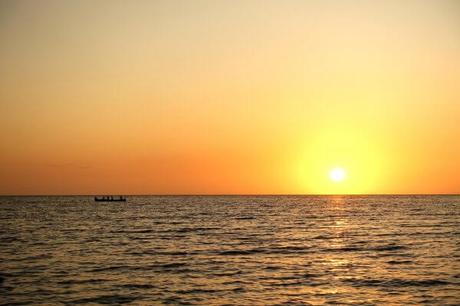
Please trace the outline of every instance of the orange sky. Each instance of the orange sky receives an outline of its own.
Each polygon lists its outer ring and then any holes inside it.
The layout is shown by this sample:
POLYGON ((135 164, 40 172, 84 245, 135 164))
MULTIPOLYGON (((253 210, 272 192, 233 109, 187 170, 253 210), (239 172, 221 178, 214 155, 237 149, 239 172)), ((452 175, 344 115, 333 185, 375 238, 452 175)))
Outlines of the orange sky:
POLYGON ((460 193, 460 6, 458 1, 289 1, 20 1, 0 2, 0 194, 255 194, 294 193, 298 194, 347 193, 460 193), (330 181, 329 172, 336 167, 344 168, 348 177, 340 182, 330 181))

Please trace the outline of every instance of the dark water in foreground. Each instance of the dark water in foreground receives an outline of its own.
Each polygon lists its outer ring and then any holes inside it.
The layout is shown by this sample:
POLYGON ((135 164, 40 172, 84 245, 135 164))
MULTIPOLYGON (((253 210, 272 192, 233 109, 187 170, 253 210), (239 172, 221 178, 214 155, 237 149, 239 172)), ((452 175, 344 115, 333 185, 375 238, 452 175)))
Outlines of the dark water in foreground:
POLYGON ((189 196, 185 197, 128 197, 127 203, 94 203, 90 197, 48 197, 0 198, 0 303, 57 305, 68 304, 196 304, 201 305, 220 304, 250 305, 291 304, 440 305, 460 305, 460 196, 259 196, 228 196, 210 197, 189 196))

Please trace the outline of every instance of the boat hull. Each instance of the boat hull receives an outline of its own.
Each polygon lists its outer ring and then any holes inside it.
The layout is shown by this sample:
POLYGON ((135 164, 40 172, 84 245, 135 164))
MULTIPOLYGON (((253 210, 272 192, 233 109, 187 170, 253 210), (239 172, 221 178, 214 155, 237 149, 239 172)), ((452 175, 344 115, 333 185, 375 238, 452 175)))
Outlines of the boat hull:
POLYGON ((103 198, 99 198, 96 197, 95 196, 94 201, 99 202, 126 202, 126 198, 111 199, 103 198))

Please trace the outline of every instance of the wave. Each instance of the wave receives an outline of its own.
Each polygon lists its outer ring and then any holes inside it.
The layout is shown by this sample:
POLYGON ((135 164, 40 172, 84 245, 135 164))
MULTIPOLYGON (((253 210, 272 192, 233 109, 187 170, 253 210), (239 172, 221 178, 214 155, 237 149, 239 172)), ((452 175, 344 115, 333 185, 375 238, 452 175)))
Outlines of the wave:
POLYGON ((213 227, 185 227, 187 228, 182 228, 174 230, 173 231, 173 232, 182 233, 196 232, 207 231, 218 230, 221 228, 213 227))
POLYGON ((187 290, 180 290, 176 291, 176 293, 181 294, 194 294, 213 293, 224 291, 225 290, 209 289, 191 289, 187 290))
POLYGON ((109 281, 106 279, 89 279, 83 280, 73 279, 75 280, 70 279, 68 280, 58 281, 57 284, 64 285, 90 284, 92 284, 103 283, 109 281))
POLYGON ((370 250, 377 251, 391 251, 398 250, 407 249, 407 247, 402 245, 384 245, 382 246, 378 246, 371 248, 370 249, 370 250))
POLYGON ((413 263, 413 261, 405 260, 391 260, 386 262, 389 264, 394 265, 405 264, 409 264, 413 263))
POLYGON ((221 255, 248 255, 265 252, 265 250, 261 249, 252 249, 250 250, 230 250, 222 251, 217 254, 221 255))
POLYGON ((252 216, 244 216, 242 217, 236 217, 233 219, 238 220, 252 220, 256 218, 252 216))
POLYGON ((156 288, 156 286, 149 284, 123 284, 118 286, 122 288, 133 289, 151 289, 156 288))
POLYGON ((363 286, 368 287, 426 287, 439 286, 443 286, 451 284, 450 282, 444 280, 438 279, 424 279, 420 280, 406 279, 391 279, 387 280, 377 279, 349 279, 344 281, 352 284, 359 287, 363 286))
POLYGON ((103 272, 107 271, 122 270, 129 269, 132 267, 125 265, 118 265, 120 266, 115 266, 101 267, 88 270, 87 272, 103 272))
POLYGON ((213 272, 211 275, 218 277, 233 276, 242 274, 243 272, 239 270, 235 271, 229 272, 213 272))
POLYGON ((322 251, 331 252, 359 252, 378 251, 376 252, 391 251, 407 249, 407 247, 402 245, 398 245, 390 244, 390 245, 368 246, 356 246, 354 245, 337 248, 333 248, 325 249, 322 251))
POLYGON ((131 303, 140 298, 140 297, 136 296, 120 295, 102 295, 100 296, 85 298, 69 301, 69 304, 86 304, 90 303, 109 304, 118 304, 131 303))
POLYGON ((218 252, 219 255, 247 255, 260 254, 258 253, 265 254, 299 254, 304 253, 311 252, 311 248, 302 246, 288 246, 284 247, 263 248, 247 249, 243 249, 227 250, 218 252))
POLYGON ((150 256, 154 255, 173 256, 189 256, 198 254, 198 252, 194 251, 163 251, 151 250, 137 251, 129 250, 124 253, 128 255, 141 256, 150 256))

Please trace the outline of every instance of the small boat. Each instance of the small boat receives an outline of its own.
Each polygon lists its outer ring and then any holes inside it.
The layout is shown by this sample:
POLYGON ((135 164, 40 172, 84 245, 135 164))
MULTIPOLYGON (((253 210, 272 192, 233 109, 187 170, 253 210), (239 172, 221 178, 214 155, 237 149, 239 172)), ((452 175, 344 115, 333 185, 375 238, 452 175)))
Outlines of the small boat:
POLYGON ((97 196, 93 199, 97 202, 126 202, 126 198, 122 196, 116 197, 111 196, 107 196, 97 197, 97 196))

